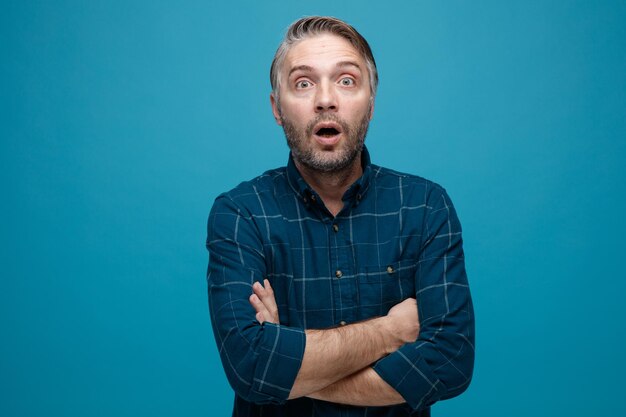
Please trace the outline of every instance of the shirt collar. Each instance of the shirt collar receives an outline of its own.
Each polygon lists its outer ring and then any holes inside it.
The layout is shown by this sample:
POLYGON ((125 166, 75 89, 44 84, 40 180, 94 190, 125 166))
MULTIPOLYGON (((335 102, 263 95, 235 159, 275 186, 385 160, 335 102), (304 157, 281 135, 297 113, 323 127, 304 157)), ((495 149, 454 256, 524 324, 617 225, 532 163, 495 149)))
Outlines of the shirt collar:
MULTIPOLYGON (((361 154, 361 161, 363 172, 361 176, 350 186, 342 198, 344 202, 354 201, 354 203, 358 205, 365 195, 369 187, 372 175, 372 169, 370 155, 366 147, 364 145, 361 154)), ((290 151, 286 173, 287 179, 289 184, 294 191, 307 205, 319 198, 317 194, 306 182, 298 170, 293 159, 290 151)))

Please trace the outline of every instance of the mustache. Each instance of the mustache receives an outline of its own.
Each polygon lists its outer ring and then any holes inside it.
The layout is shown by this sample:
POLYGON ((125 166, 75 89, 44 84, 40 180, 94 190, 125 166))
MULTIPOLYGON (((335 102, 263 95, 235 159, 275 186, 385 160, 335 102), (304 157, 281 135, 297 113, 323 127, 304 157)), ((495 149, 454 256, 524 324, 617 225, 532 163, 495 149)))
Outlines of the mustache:
POLYGON ((308 123, 305 129, 306 136, 311 136, 314 132, 314 128, 318 123, 325 122, 332 122, 336 123, 340 125, 343 133, 349 136, 351 130, 349 124, 342 119, 336 115, 331 113, 327 113, 325 114, 321 114, 316 117, 308 123))

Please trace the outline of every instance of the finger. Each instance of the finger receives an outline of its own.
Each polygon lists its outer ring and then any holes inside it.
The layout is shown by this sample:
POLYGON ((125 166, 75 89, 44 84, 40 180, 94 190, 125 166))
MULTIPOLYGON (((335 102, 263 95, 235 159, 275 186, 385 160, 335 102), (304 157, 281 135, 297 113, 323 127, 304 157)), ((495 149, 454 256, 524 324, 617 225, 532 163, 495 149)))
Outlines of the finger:
POLYGON ((268 320, 269 314, 260 300, 254 293, 249 298, 250 303, 255 310, 255 317, 259 323, 263 324, 263 322, 268 320))
POLYGON ((278 310, 277 305, 275 298, 273 289, 268 279, 264 279, 264 294, 261 298, 263 302, 269 311, 273 314, 277 314, 278 310))
POLYGON ((271 287, 269 280, 265 279, 264 282, 265 287, 258 282, 253 283, 253 290, 254 292, 265 306, 265 308, 273 315, 278 315, 278 310, 274 295, 273 289, 271 287))
POLYGON ((264 305, 256 294, 252 294, 249 298, 249 301, 256 313, 260 313, 265 314, 266 312, 269 313, 264 305))
POLYGON ((259 282, 255 282, 252 286, 253 292, 260 298, 264 291, 263 285, 259 282))

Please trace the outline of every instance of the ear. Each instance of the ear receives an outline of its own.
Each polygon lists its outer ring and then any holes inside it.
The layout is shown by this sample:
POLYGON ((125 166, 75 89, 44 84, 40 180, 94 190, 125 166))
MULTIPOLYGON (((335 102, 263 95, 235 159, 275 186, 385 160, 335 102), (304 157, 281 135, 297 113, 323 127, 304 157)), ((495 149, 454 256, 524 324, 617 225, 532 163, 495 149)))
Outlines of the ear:
POLYGON ((275 96, 273 92, 270 95, 270 99, 272 110, 275 120, 277 124, 282 126, 282 120, 278 106, 278 104, 275 96))

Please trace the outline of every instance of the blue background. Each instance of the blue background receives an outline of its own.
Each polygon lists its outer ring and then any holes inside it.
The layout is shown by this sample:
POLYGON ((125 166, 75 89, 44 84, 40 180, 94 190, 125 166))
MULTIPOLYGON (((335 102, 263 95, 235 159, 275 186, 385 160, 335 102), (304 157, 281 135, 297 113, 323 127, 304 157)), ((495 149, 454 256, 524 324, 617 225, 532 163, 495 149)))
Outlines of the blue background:
POLYGON ((0 17, 0 188, 0 416, 173 416, 230 415, 232 400, 211 333, 206 296, 205 220, 216 195, 287 160, 285 140, 270 111, 268 74, 270 61, 288 23, 304 15, 329 14, 348 20, 370 41, 382 79, 368 141, 374 163, 425 176, 447 187, 463 223, 468 270, 477 314, 477 357, 474 381, 466 394, 435 406, 436 416, 543 416, 626 415, 623 300, 626 287, 623 267, 626 201, 626 4, 622 1, 501 1, 389 2, 335 1, 297 2, 27 1, 2 2, 0 17))

